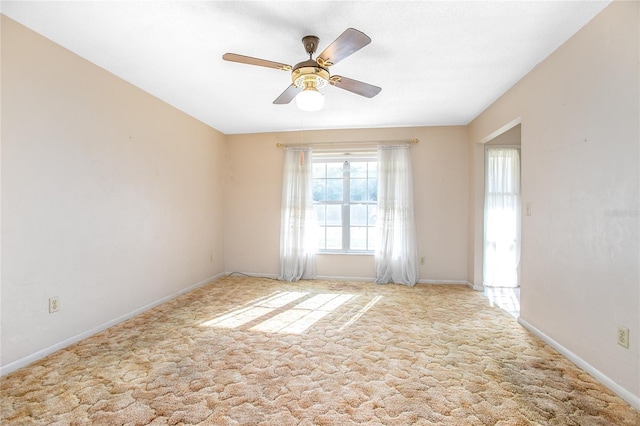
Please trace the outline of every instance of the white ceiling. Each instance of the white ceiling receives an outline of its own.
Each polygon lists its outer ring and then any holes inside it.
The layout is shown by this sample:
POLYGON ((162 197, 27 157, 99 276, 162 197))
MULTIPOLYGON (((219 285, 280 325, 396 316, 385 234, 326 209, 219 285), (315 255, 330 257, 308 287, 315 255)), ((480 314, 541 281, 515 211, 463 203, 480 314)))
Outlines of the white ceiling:
POLYGON ((183 1, 82 1, 68 2, 46 1, 2 1, 2 13, 164 101, 226 134, 335 128, 368 128, 467 124, 604 8, 610 1, 459 2, 401 1, 372 1, 340 2, 318 1, 259 2, 183 1), (295 104, 275 105, 271 103, 291 82, 288 72, 222 61, 222 54, 230 52, 293 65, 308 58, 300 40, 308 33, 319 36, 319 53, 348 27, 356 28, 371 37, 372 43, 332 67, 330 72, 383 87, 379 96, 368 99, 334 87, 324 87, 325 107, 321 112, 305 113, 297 110, 295 104))

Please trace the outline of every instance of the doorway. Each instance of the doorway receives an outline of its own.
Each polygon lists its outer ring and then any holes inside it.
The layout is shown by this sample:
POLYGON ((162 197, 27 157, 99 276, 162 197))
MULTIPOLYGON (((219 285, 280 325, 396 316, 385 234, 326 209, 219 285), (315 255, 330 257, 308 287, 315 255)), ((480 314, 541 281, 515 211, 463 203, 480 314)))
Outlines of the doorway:
POLYGON ((521 214, 520 179, 520 149, 516 147, 488 146, 485 153, 485 193, 484 214, 483 287, 496 287, 515 288, 519 287, 520 244, 520 218, 521 214))
POLYGON ((521 171, 521 129, 518 125, 485 144, 484 155, 484 194, 482 260, 482 277, 484 293, 492 305, 496 305, 515 317, 519 316, 520 306, 520 257, 521 235, 521 171))

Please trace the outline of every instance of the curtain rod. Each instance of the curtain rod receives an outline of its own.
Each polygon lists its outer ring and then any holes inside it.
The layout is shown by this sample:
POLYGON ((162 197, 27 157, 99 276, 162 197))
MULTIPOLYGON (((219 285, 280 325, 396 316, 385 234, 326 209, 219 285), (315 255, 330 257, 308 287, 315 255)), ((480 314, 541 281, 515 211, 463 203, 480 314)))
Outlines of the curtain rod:
POLYGON ((322 142, 293 143, 276 143, 276 147, 293 147, 316 146, 346 145, 353 144, 365 144, 378 145, 388 143, 393 143, 408 144, 410 143, 415 144, 419 143, 419 139, 415 138, 408 140, 389 140, 367 141, 344 141, 322 142))

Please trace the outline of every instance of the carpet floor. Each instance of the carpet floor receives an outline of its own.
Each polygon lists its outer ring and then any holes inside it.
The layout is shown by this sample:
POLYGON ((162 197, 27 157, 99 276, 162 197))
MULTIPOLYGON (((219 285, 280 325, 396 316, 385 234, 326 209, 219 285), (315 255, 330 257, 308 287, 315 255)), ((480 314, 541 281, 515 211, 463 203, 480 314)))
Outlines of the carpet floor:
POLYGON ((483 295, 461 285, 383 286, 361 282, 305 281, 289 283, 266 279, 230 276, 215 281, 1 378, 1 423, 9 425, 166 425, 208 424, 213 425, 573 425, 640 425, 640 413, 519 325, 512 316, 489 304, 483 295))

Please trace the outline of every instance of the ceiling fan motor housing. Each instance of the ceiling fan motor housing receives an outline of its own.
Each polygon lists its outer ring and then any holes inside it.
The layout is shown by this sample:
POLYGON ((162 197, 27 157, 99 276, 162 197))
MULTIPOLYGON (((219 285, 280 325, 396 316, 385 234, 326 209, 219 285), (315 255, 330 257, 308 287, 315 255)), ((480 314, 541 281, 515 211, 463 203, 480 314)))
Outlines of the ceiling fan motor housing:
POLYGON ((320 88, 325 86, 330 78, 330 74, 327 69, 318 65, 316 61, 312 60, 308 60, 303 62, 302 62, 295 65, 291 74, 292 82, 295 86, 303 89, 311 85, 316 88, 320 88))

